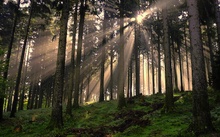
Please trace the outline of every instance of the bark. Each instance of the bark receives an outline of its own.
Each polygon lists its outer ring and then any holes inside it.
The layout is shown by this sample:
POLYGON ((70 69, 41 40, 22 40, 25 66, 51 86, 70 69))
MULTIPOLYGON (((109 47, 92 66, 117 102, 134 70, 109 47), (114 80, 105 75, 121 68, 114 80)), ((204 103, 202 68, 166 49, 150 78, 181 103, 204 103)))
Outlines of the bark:
POLYGON ((105 52, 106 36, 105 37, 106 29, 106 25, 107 21, 106 18, 107 14, 105 10, 104 12, 104 16, 103 25, 103 32, 102 49, 101 53, 102 51, 101 56, 101 68, 100 83, 100 89, 99 102, 103 102, 104 100, 104 91, 105 89, 104 80, 105 64, 105 52))
POLYGON ((181 92, 184 91, 183 86, 183 81, 182 74, 183 76, 182 67, 182 60, 180 50, 180 43, 182 42, 178 43, 177 42, 178 52, 179 60, 180 74, 180 88, 181 92))
POLYGON ((89 101, 90 93, 90 86, 91 76, 90 73, 87 79, 87 89, 85 102, 88 102, 89 101))
MULTIPOLYGON (((13 22, 12 30, 11 35, 10 42, 8 46, 8 49, 6 57, 6 61, 5 63, 6 69, 3 75, 3 79, 6 81, 7 80, 8 72, 9 65, 11 54, 13 44, 14 40, 15 31, 16 27, 19 14, 20 2, 20 0, 18 0, 17 3, 17 5, 14 12, 15 14, 15 16, 13 22)), ((5 88, 5 86, 3 90, 4 92, 5 88)))
POLYGON ((168 26, 167 15, 167 11, 165 8, 162 12, 163 16, 163 22, 164 38, 164 46, 165 62, 165 75, 166 83, 165 81, 166 87, 165 104, 165 110, 168 112, 172 110, 174 106, 173 95, 172 78, 172 74, 171 61, 171 57, 170 52, 171 54, 169 43, 168 26))
MULTIPOLYGON (((36 89, 36 78, 34 79, 34 82, 32 83, 32 89, 31 89, 31 93, 28 93, 31 94, 31 98, 30 98, 30 106, 29 106, 29 109, 33 109, 34 108, 34 100, 36 95, 36 91, 37 89, 36 89)), ((35 76, 36 77, 36 76, 35 76)))
POLYGON ((146 94, 145 91, 145 86, 146 88, 145 81, 145 70, 144 65, 145 67, 144 63, 145 65, 145 60, 144 62, 145 57, 143 53, 142 56, 143 54, 142 65, 142 73, 143 71, 142 76, 143 82, 142 80, 143 86, 143 90, 142 94, 145 95, 146 94))
POLYGON ((39 79, 36 84, 36 93, 34 101, 34 109, 37 109, 38 107, 38 103, 39 89, 39 84, 38 86, 39 81, 39 79))
MULTIPOLYGON (((154 73, 155 75, 154 64, 154 46, 152 42, 151 44, 151 64, 152 78, 152 90, 154 95, 155 93, 155 78, 154 73)), ((152 29, 150 33, 151 33, 150 35, 152 36, 152 35, 152 29)))
POLYGON ((81 80, 80 89, 80 104, 83 104, 84 100, 83 86, 83 79, 81 80))
POLYGON ((189 15, 189 22, 190 38, 190 42, 192 47, 191 52, 192 68, 192 72, 193 92, 193 125, 192 125, 194 133, 197 135, 204 133, 213 131, 214 129, 212 124, 209 106, 208 100, 207 89, 207 85, 205 73, 205 67, 203 49, 201 37, 201 31, 199 19, 198 4, 197 6, 198 2, 197 0, 187 0, 188 9, 189 15))
POLYGON ((209 69, 208 74, 208 80, 209 86, 212 86, 213 84, 212 73, 213 75, 214 69, 214 56, 212 44, 212 40, 211 35, 212 35, 211 28, 210 29, 211 24, 209 20, 207 23, 208 23, 207 26, 207 33, 208 41, 209 53, 210 57, 211 69, 209 69))
POLYGON ((111 55, 110 64, 110 100, 113 100, 113 61, 114 55, 113 51, 113 47, 111 44, 111 53, 110 57, 111 55))
POLYGON ((173 37, 173 33, 171 38, 172 42, 172 50, 173 48, 172 53, 173 57, 172 55, 173 63, 173 73, 174 74, 173 77, 174 75, 173 80, 174 84, 173 82, 174 85, 174 88, 172 89, 176 90, 180 90, 178 88, 177 72, 176 67, 176 58, 175 49, 173 37))
POLYGON ((53 100, 51 118, 48 128, 54 129, 55 128, 61 128, 63 125, 62 106, 63 89, 64 81, 65 62, 66 41, 67 33, 67 28, 69 12, 69 0, 63 0, 63 6, 61 18, 60 29, 59 44, 58 49, 57 60, 55 76, 54 92, 53 96, 53 100))
POLYGON ((140 93, 140 60, 139 51, 140 41, 139 37, 140 39, 139 35, 140 31, 140 26, 137 24, 135 27, 135 49, 134 47, 135 55, 135 66, 136 82, 136 95, 137 97, 140 93))
POLYGON ((127 95, 126 93, 127 97, 128 98, 129 98, 130 86, 130 82, 129 84, 130 78, 130 74, 129 76, 130 72, 130 67, 128 67, 127 78, 127 85, 128 83, 127 90, 127 95))
POLYGON ((33 1, 31 1, 30 10, 29 18, 28 19, 27 26, 25 32, 24 44, 23 44, 21 56, 19 65, 18 70, 18 72, 16 80, 15 90, 13 103, 11 112, 10 117, 15 117, 15 114, 17 110, 18 98, 19 92, 19 88, 21 77, 21 75, 23 63, 25 52, 26 47, 27 43, 27 41, 29 33, 30 25, 32 16, 33 6, 33 1))
POLYGON ((7 112, 11 111, 12 101, 12 97, 13 91, 10 87, 9 92, 9 94, 7 108, 7 112))
MULTIPOLYGON (((161 54, 160 39, 160 31, 158 26, 157 30, 158 28, 157 32, 158 30, 157 40, 158 44, 157 48, 158 52, 158 92, 161 93, 162 93, 161 84, 161 54)), ((159 14, 157 11, 157 19, 159 22, 159 14)))
POLYGON ((74 100, 74 105, 73 103, 74 108, 78 108, 79 106, 79 98, 80 82, 80 72, 81 62, 82 46, 83 29, 84 28, 85 12, 85 7, 84 3, 86 3, 86 0, 81 0, 80 3, 81 1, 80 12, 80 19, 79 26, 78 39, 77 56, 76 60, 75 77, 75 83, 74 100))
POLYGON ((126 104, 124 94, 124 35, 123 37, 124 31, 124 11, 123 13, 124 7, 124 0, 121 0, 120 7, 120 39, 119 54, 118 69, 119 67, 118 82, 118 109, 120 109, 126 106, 126 104))
POLYGON ((132 64, 133 61, 131 59, 130 66, 130 78, 129 83, 130 87, 129 91, 130 89, 130 95, 128 96, 132 97, 133 96, 133 92, 132 91, 133 87, 132 83, 133 83, 132 79, 133 75, 132 76, 133 72, 132 74, 133 70, 133 62, 132 64))
POLYGON ((39 90, 39 99, 37 103, 37 108, 42 108, 43 98, 43 91, 40 85, 39 90))
MULTIPOLYGON (((8 74, 9 67, 9 63, 10 61, 12 48, 14 40, 15 31, 18 18, 19 14, 20 2, 20 0, 18 0, 17 3, 17 5, 14 12, 15 14, 15 16, 13 22, 12 30, 11 35, 10 42, 8 46, 6 57, 5 64, 6 68, 3 74, 3 79, 6 83, 8 74)), ((3 102, 1 101, 0 102, 0 120, 3 119, 3 112, 4 101, 3 102)), ((2 88, 3 94, 7 93, 6 92, 6 90, 5 92, 6 88, 5 83, 2 88)), ((5 99, 2 96, 2 98, 1 97, 0 99, 4 99, 3 100, 5 99)), ((3 3, 4 2, 0 3, 3 4, 3 3)))
POLYGON ((127 92, 128 90, 127 94, 127 98, 131 97, 130 98, 132 97, 132 59, 131 57, 128 69, 128 88, 127 92))
POLYGON ((215 0, 215 12, 216 20, 217 28, 218 42, 218 47, 220 47, 220 11, 219 4, 218 0, 215 0))
POLYGON ((190 86, 189 72, 189 63, 188 50, 187 38, 186 31, 186 26, 184 26, 184 37, 185 37, 184 41, 185 45, 186 56, 186 60, 187 74, 188 88, 189 91, 191 87, 190 86))
MULTIPOLYGON (((0 108, 3 108, 4 100, 4 98, 0 98, 0 108)), ((3 109, 0 113, 0 122, 3 118, 3 109)))
MULTIPOLYGON (((25 80, 26 82, 26 75, 28 66, 26 66, 24 72, 23 80, 22 87, 22 92, 20 96, 20 99, 19 106, 18 110, 23 110, 24 102, 24 97, 26 86, 25 82, 26 84, 25 80)), ((27 64, 29 56, 30 50, 30 46, 28 49, 27 55, 27 59, 26 64, 27 64)))
POLYGON ((33 85, 31 81, 29 89, 28 97, 27 110, 30 109, 31 99, 31 94, 33 90, 32 91, 33 85))
POLYGON ((78 0, 77 0, 75 4, 74 18, 73 30, 72 43, 71 59, 71 65, 70 76, 69 83, 68 96, 68 100, 66 109, 66 113, 71 116, 72 114, 72 98, 74 86, 73 87, 74 83, 75 63, 75 49, 76 39, 77 23, 78 6, 78 0))
POLYGON ((150 92, 150 69, 149 65, 150 67, 149 60, 149 53, 147 53, 147 61, 148 59, 147 63, 147 67, 148 77, 148 81, 147 79, 148 83, 148 95, 152 94, 150 92))
POLYGON ((46 95, 47 93, 46 98, 46 102, 45 107, 50 107, 51 103, 51 95, 53 90, 52 86, 53 88, 53 82, 52 81, 54 81, 53 78, 52 78, 51 83, 48 83, 47 87, 47 91, 46 95))

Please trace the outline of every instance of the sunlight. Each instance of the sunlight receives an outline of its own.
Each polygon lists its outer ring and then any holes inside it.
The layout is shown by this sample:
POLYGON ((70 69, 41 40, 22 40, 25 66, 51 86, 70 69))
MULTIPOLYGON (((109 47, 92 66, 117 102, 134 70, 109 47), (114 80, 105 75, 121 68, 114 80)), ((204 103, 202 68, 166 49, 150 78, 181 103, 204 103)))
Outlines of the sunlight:
POLYGON ((137 18, 137 23, 140 24, 142 23, 144 17, 142 15, 138 15, 137 18))
MULTIPOLYGON (((128 66, 129 59, 130 59, 133 47, 134 41, 134 31, 133 33, 132 28, 127 28, 125 29, 124 38, 129 40, 126 42, 125 47, 127 47, 129 48, 125 48, 125 53, 129 53, 124 55, 126 56, 124 57, 125 61, 125 66, 128 66)), ((93 100, 98 101, 99 92, 100 84, 100 80, 97 79, 97 77, 94 77, 91 81, 89 93, 88 97, 90 101, 91 100, 93 95, 98 95, 97 98, 93 98, 93 100)), ((110 65, 109 63, 105 70, 104 77, 104 82, 105 92, 107 88, 110 81, 110 65)), ((116 41, 118 41, 120 40, 120 36, 118 35, 113 39, 108 42, 108 44, 105 45, 106 47, 109 43, 111 45, 112 44, 116 41)), ((115 71, 118 64, 118 62, 115 62, 113 65, 113 75, 115 71)), ((83 64, 86 64, 92 60, 94 60, 94 58, 89 57, 88 60, 84 61, 83 64)), ((82 74, 83 73, 86 71, 87 67, 84 67, 86 68, 82 70, 82 74)), ((98 52, 101 52, 103 47, 99 49, 98 52)), ((98 75, 99 75, 100 71, 99 71, 95 73, 98 75)), ((95 57, 99 60, 98 58, 102 57, 100 56, 95 57)), ((128 70, 125 70, 124 74, 128 73, 126 71, 128 70)))

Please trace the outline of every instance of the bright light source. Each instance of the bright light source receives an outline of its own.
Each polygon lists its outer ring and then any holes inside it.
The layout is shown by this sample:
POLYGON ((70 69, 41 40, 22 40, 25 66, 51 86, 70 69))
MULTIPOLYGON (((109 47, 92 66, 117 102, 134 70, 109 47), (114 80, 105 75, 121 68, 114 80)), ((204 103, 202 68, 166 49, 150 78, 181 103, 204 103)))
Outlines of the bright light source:
POLYGON ((136 17, 137 21, 138 24, 142 23, 143 19, 143 16, 139 15, 136 17))

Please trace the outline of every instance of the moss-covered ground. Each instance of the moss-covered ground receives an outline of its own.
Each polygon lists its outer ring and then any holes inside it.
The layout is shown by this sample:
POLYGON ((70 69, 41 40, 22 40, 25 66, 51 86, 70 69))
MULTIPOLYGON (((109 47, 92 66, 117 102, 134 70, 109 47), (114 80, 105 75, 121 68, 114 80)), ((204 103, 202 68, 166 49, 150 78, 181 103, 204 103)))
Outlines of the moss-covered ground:
MULTIPOLYGON (((63 114, 64 121, 64 125, 63 129, 57 129, 50 131, 47 127, 50 120, 51 108, 47 108, 32 110, 17 111, 16 118, 9 118, 9 112, 4 114, 5 119, 0 122, 0 137, 71 137, 193 137, 194 135, 189 126, 192 120, 192 105, 191 92, 176 93, 174 97, 175 101, 175 107, 172 112, 165 113, 163 108, 164 104, 164 95, 156 94, 158 95, 133 97, 132 99, 127 100, 127 107, 120 110, 117 109, 117 101, 108 101, 100 103, 95 103, 82 106, 78 109, 73 110, 73 116, 70 116, 63 114)), ((202 137, 216 136, 220 136, 219 132, 220 128, 220 106, 219 102, 216 102, 216 93, 213 91, 209 91, 209 99, 211 112, 213 123, 218 133, 210 133, 206 135, 202 137)))

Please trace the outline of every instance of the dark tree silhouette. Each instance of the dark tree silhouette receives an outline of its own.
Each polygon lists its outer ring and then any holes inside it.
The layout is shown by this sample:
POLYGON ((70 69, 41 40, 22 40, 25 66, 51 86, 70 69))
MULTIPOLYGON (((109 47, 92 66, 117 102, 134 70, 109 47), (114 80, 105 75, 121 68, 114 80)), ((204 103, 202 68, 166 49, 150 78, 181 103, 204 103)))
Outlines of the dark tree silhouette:
POLYGON ((57 58, 56 70, 55 77, 54 91, 53 100, 53 104, 52 108, 51 119, 48 127, 52 129, 55 128, 60 128, 63 126, 62 107, 63 88, 64 84, 64 79, 65 61, 66 42, 67 31, 67 27, 69 12, 69 0, 63 0, 63 5, 61 18, 60 27, 60 31, 59 42, 57 58))
POLYGON ((188 9, 189 15, 189 22, 190 38, 190 42, 192 47, 191 51, 192 69, 193 90, 193 129, 197 136, 198 134, 209 132, 214 130, 211 120, 211 117, 209 107, 207 91, 207 85, 205 71, 205 67, 203 49, 201 38, 201 33, 199 16, 198 7, 198 0, 187 0, 188 9))

